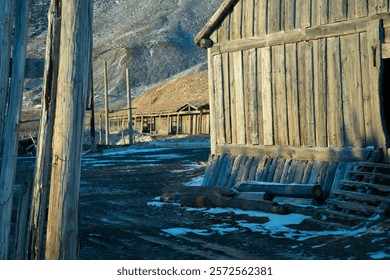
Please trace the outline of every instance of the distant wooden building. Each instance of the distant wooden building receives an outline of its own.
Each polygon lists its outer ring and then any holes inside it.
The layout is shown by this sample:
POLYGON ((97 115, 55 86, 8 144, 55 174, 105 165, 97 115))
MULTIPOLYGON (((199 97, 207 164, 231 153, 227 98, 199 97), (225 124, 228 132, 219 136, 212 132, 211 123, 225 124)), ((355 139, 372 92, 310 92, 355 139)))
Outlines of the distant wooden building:
MULTIPOLYGON (((209 134, 210 129, 208 91, 208 81, 207 72, 200 73, 175 79, 157 86, 138 96, 133 102, 133 126, 135 130, 156 135, 183 134, 197 135, 202 134, 209 134)), ((114 112, 110 116, 110 127, 114 128, 127 127, 128 119, 127 109, 114 112)))
POLYGON ((239 181, 251 180, 276 183, 319 184, 328 196, 333 189, 340 189, 340 179, 353 178, 360 181, 368 179, 361 174, 357 176, 348 172, 360 170, 374 171, 355 162, 378 161, 388 161, 390 118, 390 17, 388 1, 373 0, 226 0, 194 40, 197 45, 208 49, 212 158, 203 184, 232 186, 239 181))

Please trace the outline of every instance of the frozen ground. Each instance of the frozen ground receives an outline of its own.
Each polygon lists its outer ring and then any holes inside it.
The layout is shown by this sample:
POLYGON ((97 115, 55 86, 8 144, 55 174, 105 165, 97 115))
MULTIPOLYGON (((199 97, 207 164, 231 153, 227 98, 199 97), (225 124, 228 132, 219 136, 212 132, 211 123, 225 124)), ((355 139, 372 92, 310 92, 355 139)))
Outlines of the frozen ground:
MULTIPOLYGON (((80 258, 87 259, 272 259, 390 259, 390 220, 373 219, 368 225, 352 228, 327 226, 316 223, 308 216, 295 214, 277 215, 255 211, 245 211, 237 209, 198 209, 182 207, 176 204, 161 203, 159 199, 164 187, 170 185, 199 185, 205 170, 204 163, 209 157, 208 141, 200 138, 184 138, 140 144, 132 147, 107 150, 97 154, 87 154, 83 157, 80 202, 80 211, 81 245, 80 258)), ((24 174, 32 170, 34 158, 20 158, 19 165, 24 174)))

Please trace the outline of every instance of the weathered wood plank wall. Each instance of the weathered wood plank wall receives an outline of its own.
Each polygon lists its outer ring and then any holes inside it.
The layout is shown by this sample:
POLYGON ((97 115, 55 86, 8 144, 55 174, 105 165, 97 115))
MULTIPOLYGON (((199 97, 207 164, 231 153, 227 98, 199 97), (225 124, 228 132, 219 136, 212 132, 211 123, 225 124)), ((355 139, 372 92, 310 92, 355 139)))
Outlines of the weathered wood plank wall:
MULTIPOLYGON (((376 54, 378 58, 372 56, 372 47, 380 48, 380 44, 384 42, 380 35, 381 21, 377 20, 376 26, 366 17, 389 12, 389 1, 377 0, 242 0, 237 3, 210 37, 214 42, 214 47, 208 52, 212 59, 213 79, 212 92, 215 126, 214 135, 217 145, 271 146, 361 148, 372 146, 385 148, 386 143, 380 106, 380 83, 379 79, 381 71, 380 50, 376 54), (341 24, 351 22, 349 27, 341 24)), ((386 26, 390 24, 389 14, 384 14, 386 26)), ((389 33, 386 27, 385 34, 389 33)))

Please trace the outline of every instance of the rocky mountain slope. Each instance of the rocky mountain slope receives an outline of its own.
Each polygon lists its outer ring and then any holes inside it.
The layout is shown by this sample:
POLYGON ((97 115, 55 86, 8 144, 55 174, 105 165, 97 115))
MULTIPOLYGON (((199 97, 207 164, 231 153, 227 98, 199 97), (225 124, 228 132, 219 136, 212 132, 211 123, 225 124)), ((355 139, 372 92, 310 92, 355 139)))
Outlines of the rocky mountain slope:
MULTIPOLYGON (((94 84, 97 106, 101 105, 102 101, 103 81, 103 67, 105 60, 108 64, 109 88, 111 98, 118 108, 123 104, 125 90, 125 69, 130 68, 132 75, 131 82, 134 96, 152 86, 182 72, 192 73, 206 68, 206 52, 194 45, 193 38, 201 29, 224 0, 118 0, 112 1, 94 0, 94 84)), ((50 0, 38 0, 32 2, 29 37, 27 79, 25 99, 25 105, 31 106, 40 104, 40 94, 42 82, 41 73, 43 69, 45 44, 46 40, 47 12, 50 0)))

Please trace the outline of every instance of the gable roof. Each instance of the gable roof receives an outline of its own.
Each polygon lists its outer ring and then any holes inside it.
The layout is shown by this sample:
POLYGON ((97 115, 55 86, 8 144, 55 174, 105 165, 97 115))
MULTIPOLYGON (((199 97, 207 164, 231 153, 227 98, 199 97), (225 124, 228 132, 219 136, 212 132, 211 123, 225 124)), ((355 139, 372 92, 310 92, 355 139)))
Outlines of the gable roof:
POLYGON ((199 46, 202 39, 208 39, 210 35, 214 32, 215 28, 222 22, 226 15, 240 0, 225 0, 216 12, 206 24, 202 30, 194 37, 195 44, 199 46))

